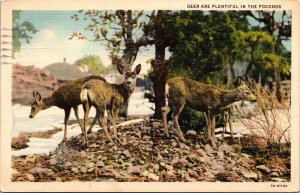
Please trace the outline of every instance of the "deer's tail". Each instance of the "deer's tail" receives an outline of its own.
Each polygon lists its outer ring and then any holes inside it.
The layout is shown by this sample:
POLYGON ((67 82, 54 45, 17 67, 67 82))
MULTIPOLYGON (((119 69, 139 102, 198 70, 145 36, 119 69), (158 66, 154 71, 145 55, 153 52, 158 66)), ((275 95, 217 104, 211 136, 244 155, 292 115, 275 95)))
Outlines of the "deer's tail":
POLYGON ((88 89, 87 88, 83 88, 81 91, 80 96, 81 102, 85 102, 88 101, 88 89))
POLYGON ((165 100, 166 106, 168 106, 168 102, 169 92, 169 88, 170 88, 168 84, 169 83, 166 83, 165 88, 165 100))

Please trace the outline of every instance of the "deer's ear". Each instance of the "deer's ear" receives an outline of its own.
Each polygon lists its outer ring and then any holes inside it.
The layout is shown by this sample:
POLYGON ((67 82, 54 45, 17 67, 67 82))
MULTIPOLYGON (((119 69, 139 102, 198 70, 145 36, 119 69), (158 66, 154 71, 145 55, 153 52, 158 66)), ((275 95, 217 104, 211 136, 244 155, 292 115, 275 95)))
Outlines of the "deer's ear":
POLYGON ((42 98, 40 93, 38 92, 36 92, 36 96, 35 99, 39 102, 41 102, 42 98))
POLYGON ((123 64, 118 64, 117 67, 118 72, 123 75, 124 73, 125 75, 125 65, 123 64))
POLYGON ((141 70, 141 64, 139 64, 135 67, 134 72, 137 76, 140 72, 141 70))
POLYGON ((240 76, 238 76, 235 82, 235 85, 239 86, 240 85, 245 82, 244 79, 240 76))
POLYGON ((36 93, 37 92, 33 91, 33 98, 36 98, 36 93))

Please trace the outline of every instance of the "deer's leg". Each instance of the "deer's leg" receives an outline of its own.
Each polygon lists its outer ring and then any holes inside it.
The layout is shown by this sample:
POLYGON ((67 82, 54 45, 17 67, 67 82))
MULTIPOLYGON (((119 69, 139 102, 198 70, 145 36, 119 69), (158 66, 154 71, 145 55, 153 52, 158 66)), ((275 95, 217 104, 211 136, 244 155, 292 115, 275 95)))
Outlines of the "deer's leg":
POLYGON ((211 128, 210 132, 211 130, 211 136, 210 140, 212 144, 212 145, 215 149, 216 147, 215 141, 216 143, 215 134, 215 130, 214 132, 215 128, 215 116, 214 114, 210 112, 210 119, 209 117, 210 121, 211 128))
POLYGON ((119 108, 113 108, 112 111, 112 115, 113 125, 114 137, 117 138, 117 131, 116 124, 118 120, 118 118, 119 108))
POLYGON ((108 131, 110 132, 112 121, 113 123, 112 116, 111 110, 107 110, 107 123, 108 131))
POLYGON ((90 107, 88 103, 89 102, 85 102, 83 105, 84 113, 84 118, 83 133, 83 143, 86 147, 88 145, 87 130, 86 130, 88 118, 90 107))
POLYGON ((223 128, 222 138, 224 139, 225 138, 224 134, 225 135, 227 129, 225 128, 227 128, 228 118, 229 120, 228 111, 225 110, 224 113, 224 123, 225 121, 223 128))
POLYGON ((78 113, 78 106, 74 107, 73 106, 74 113, 77 120, 81 129, 83 135, 83 126, 79 118, 78 113))
POLYGON ((174 113, 174 118, 175 126, 177 130, 178 135, 181 141, 182 140, 184 142, 187 140, 185 139, 183 134, 180 128, 180 126, 178 120, 180 114, 184 106, 183 104, 180 108, 175 108, 174 111, 173 115, 174 113))
POLYGON ((64 124, 65 128, 64 129, 64 137, 63 141, 66 141, 67 137, 67 126, 70 114, 71 108, 67 108, 69 109, 64 109, 65 113, 64 124))
POLYGON ((113 141, 107 129, 107 125, 105 123, 104 116, 104 112, 103 110, 99 110, 99 114, 98 119, 99 125, 103 128, 107 138, 110 142, 114 142, 113 141))
POLYGON ((96 110, 96 114, 87 132, 88 134, 91 133, 92 129, 96 122, 99 115, 99 114, 98 110, 96 110))
POLYGON ((231 114, 229 111, 228 116, 228 121, 231 135, 232 140, 233 138, 233 132, 232 125, 231 114))
POLYGON ((170 107, 169 106, 165 106, 161 108, 163 123, 164 128, 166 136, 169 137, 169 133, 167 121, 167 116, 170 111, 170 107))
POLYGON ((208 140, 212 139, 211 138, 211 125, 209 115, 210 117, 210 112, 206 112, 204 113, 205 117, 208 131, 208 140))

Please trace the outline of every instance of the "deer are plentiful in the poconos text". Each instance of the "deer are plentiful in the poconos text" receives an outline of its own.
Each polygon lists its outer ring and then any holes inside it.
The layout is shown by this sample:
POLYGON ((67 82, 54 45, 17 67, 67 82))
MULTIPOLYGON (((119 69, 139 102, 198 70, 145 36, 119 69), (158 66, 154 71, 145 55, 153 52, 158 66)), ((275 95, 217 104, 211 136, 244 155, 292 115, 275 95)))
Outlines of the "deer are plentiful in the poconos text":
POLYGON ((73 108, 76 118, 81 128, 81 129, 83 133, 83 126, 80 122, 78 114, 78 107, 81 103, 80 94, 83 84, 90 80, 95 79, 99 81, 105 82, 107 81, 103 78, 99 76, 91 75, 93 76, 89 76, 85 77, 69 82, 64 85, 63 85, 55 91, 53 92, 51 96, 44 98, 42 98, 41 94, 38 92, 33 92, 33 96, 34 100, 33 104, 31 106, 31 111, 29 117, 32 118, 42 110, 44 110, 54 106, 64 109, 65 114, 64 121, 64 138, 63 140, 65 141, 67 137, 67 126, 71 109, 73 108))
POLYGON ((166 94, 168 105, 162 108, 162 113, 164 129, 167 136, 169 137, 169 134, 167 122, 167 115, 172 108, 173 112, 173 116, 178 135, 182 141, 186 141, 182 132, 179 125, 178 120, 180 114, 184 107, 187 106, 193 109, 204 112, 206 120, 208 131, 208 137, 214 147, 216 147, 215 140, 216 142, 214 128, 215 130, 215 118, 222 108, 223 108, 234 102, 241 100, 253 101, 256 100, 256 97, 247 86, 243 81, 237 89, 231 90, 227 90, 219 88, 213 85, 207 84, 187 78, 183 77, 175 77, 168 80, 166 86, 166 94))
POLYGON ((96 108, 96 114, 95 118, 97 118, 100 126, 104 129, 106 136, 110 142, 114 142, 113 141, 109 133, 108 128, 110 129, 111 123, 113 124, 114 137, 117 138, 117 133, 116 124, 118 117, 119 110, 124 103, 124 102, 128 100, 130 96, 133 92, 136 86, 137 75, 139 74, 141 69, 141 64, 137 65, 132 72, 128 65, 120 64, 116 66, 118 71, 124 77, 124 81, 120 84, 112 84, 105 82, 97 80, 91 80, 87 82, 83 85, 82 90, 80 96, 83 104, 84 114, 84 123, 83 128, 84 132, 83 145, 86 146, 88 145, 88 140, 87 135, 95 122, 92 123, 88 132, 86 129, 88 116, 90 108, 93 106, 96 108), (104 113, 106 109, 107 113, 107 122, 105 122, 104 113))

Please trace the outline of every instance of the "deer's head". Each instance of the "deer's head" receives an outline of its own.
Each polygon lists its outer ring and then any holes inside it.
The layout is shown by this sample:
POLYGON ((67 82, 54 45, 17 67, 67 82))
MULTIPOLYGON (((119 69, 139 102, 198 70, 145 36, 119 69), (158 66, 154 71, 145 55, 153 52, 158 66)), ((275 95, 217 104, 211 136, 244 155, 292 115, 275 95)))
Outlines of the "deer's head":
POLYGON ((33 95, 34 101, 31 106, 31 111, 29 117, 29 118, 33 118, 39 111, 43 109, 44 106, 42 100, 41 94, 38 92, 33 92, 33 95))
POLYGON ((117 68, 119 73, 124 76, 125 79, 123 85, 124 83, 125 88, 132 92, 135 89, 136 85, 137 75, 140 73, 141 69, 141 64, 138 64, 133 71, 132 71, 128 65, 120 64, 118 64, 117 68))
POLYGON ((238 95, 241 100, 252 101, 256 101, 256 97, 257 98, 253 91, 243 79, 241 79, 239 83, 239 86, 237 88, 238 93, 239 93, 238 95))

